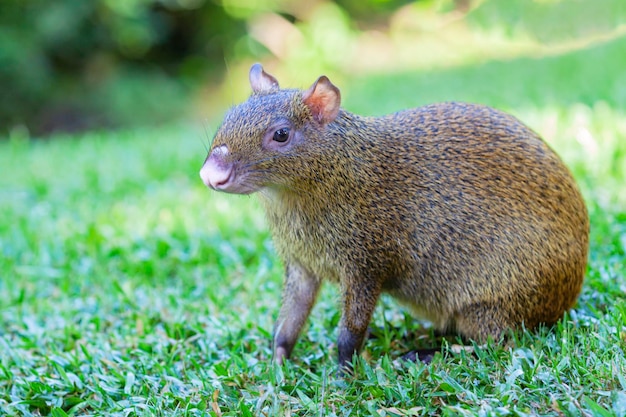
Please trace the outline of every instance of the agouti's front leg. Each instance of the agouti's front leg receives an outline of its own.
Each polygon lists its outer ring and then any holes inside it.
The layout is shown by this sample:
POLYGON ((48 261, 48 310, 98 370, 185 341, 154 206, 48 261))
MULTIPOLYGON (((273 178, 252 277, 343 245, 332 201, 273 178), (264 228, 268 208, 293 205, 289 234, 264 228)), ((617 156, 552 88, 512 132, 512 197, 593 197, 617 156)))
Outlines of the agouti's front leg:
POLYGON ((291 262, 287 264, 285 281, 283 291, 282 304, 277 322, 274 329, 274 359, 277 363, 282 364, 284 360, 289 358, 302 328, 308 316, 315 301, 320 285, 320 281, 295 262, 291 262))
POLYGON ((338 341, 338 358, 340 370, 350 369, 352 358, 354 354, 359 352, 362 348, 370 321, 381 293, 381 287, 379 283, 362 279, 346 279, 342 284, 342 294, 343 302, 342 317, 340 325, 338 341))

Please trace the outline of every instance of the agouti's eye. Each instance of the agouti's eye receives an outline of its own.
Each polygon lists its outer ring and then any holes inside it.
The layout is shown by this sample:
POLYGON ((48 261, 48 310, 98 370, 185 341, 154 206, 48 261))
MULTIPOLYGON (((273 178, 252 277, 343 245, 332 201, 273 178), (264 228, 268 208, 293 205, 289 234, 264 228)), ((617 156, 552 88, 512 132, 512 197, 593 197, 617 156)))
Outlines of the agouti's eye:
POLYGON ((289 137, 289 128, 281 128, 274 132, 273 139, 274 141, 281 142, 285 142, 289 137))

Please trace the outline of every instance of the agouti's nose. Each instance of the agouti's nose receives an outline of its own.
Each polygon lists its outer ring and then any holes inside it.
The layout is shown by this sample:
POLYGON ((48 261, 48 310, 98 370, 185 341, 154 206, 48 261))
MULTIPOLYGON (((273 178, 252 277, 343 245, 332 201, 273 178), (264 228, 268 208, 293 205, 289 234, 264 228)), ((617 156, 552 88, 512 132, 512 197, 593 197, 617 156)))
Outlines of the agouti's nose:
POLYGON ((232 179, 233 170, 232 165, 225 162, 223 158, 228 154, 228 150, 225 146, 221 146, 214 149, 208 157, 200 171, 200 176, 205 185, 216 190, 221 190, 227 188, 232 179))

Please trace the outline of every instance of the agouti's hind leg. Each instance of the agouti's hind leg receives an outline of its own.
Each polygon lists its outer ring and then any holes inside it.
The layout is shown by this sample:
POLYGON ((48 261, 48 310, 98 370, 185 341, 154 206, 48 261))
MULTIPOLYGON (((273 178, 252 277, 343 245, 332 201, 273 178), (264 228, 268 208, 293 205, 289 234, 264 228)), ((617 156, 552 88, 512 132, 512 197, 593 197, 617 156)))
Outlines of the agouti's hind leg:
MULTIPOLYGON (((477 303, 469 306, 465 308, 458 313, 449 324, 449 328, 437 331, 439 337, 451 336, 453 329, 463 338, 462 345, 454 344, 450 346, 450 351, 458 353, 462 350, 466 352, 473 352, 473 347, 465 345, 471 340, 481 343, 485 342, 489 339, 499 342, 511 326, 506 313, 501 307, 493 306, 487 304, 477 303)), ((414 362, 420 361, 427 364, 431 362, 434 356, 437 352, 441 352, 441 344, 438 348, 424 349, 418 349, 405 354, 401 359, 414 362)))
POLYGON ((442 352, 443 340, 455 340, 458 336, 452 328, 436 329, 436 328, 432 330, 434 336, 432 339, 433 342, 431 347, 419 348, 408 352, 401 357, 402 360, 413 362, 420 362, 428 365, 433 360, 435 355, 442 352))
POLYGON ((500 306, 484 303, 478 303, 467 306, 454 316, 454 325, 458 333, 466 339, 478 342, 483 343, 490 339, 496 342, 500 342, 508 330, 513 327, 512 323, 507 312, 500 306))

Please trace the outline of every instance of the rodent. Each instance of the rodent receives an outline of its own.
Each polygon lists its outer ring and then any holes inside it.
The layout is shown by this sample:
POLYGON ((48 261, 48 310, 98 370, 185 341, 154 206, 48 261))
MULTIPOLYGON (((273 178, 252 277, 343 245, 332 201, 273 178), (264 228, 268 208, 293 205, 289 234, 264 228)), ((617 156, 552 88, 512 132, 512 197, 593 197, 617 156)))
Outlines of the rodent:
POLYGON ((341 290, 342 314, 337 345, 339 364, 348 367, 354 354, 361 350, 378 297, 385 291, 410 308, 417 317, 431 321, 437 329, 455 333, 474 341, 501 340, 510 329, 556 323, 574 304, 581 289, 587 262, 589 223, 586 205, 569 170, 551 148, 536 134, 513 116, 485 106, 453 102, 429 105, 381 117, 361 117, 340 108, 340 91, 323 75, 307 90, 281 89, 277 80, 256 63, 248 74, 253 92, 247 101, 230 109, 217 131, 199 176, 213 190, 239 194, 258 192, 278 253, 286 268, 281 310, 274 331, 274 359, 280 362, 289 357, 324 280, 336 282, 341 290))

